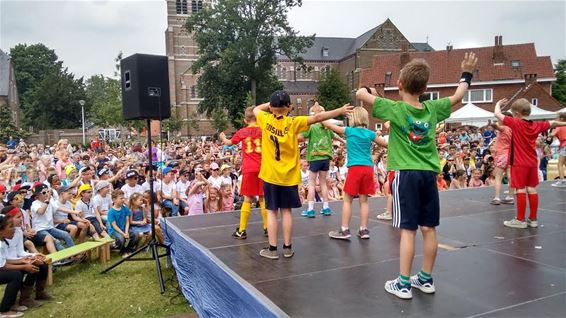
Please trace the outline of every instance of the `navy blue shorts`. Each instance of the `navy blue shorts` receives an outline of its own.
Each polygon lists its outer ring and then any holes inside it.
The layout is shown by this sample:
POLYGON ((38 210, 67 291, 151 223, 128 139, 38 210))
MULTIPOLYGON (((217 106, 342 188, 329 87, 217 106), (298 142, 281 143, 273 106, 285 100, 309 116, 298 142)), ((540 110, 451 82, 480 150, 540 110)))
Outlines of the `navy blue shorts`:
POLYGON ((414 170, 403 170, 396 171, 391 186, 392 196, 393 200, 392 223, 394 227, 411 230, 417 230, 418 226, 435 227, 439 225, 439 214, 440 210, 439 203, 439 197, 436 180, 438 174, 434 171, 414 170))
POLYGON ((297 185, 293 186, 283 186, 271 184, 264 181, 263 184, 263 188, 265 201, 265 205, 267 210, 273 210, 293 208, 297 208, 302 206, 300 199, 297 185))
POLYGON ((309 164, 309 169, 310 171, 315 173, 321 171, 328 171, 329 169, 329 159, 324 159, 322 160, 318 160, 310 161, 309 164))
POLYGON ((66 223, 60 223, 56 225, 56 228, 63 231, 67 231, 67 227, 70 225, 75 225, 75 227, 78 223, 77 221, 71 220, 70 223, 64 224, 66 223))

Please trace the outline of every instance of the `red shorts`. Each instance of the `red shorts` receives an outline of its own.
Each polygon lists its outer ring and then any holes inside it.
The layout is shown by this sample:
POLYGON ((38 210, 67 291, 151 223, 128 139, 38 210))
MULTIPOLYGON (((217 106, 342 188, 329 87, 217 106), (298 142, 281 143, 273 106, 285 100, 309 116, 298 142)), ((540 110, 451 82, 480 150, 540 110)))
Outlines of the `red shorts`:
POLYGON ((263 196, 263 181, 259 177, 259 172, 252 172, 243 174, 241 188, 240 193, 241 195, 250 197, 257 196, 263 196))
POLYGON ((388 186, 386 191, 386 195, 388 195, 392 194, 392 186, 395 176, 395 171, 388 171, 388 186))
POLYGON ((539 183, 539 176, 537 167, 527 167, 511 166, 511 187, 515 189, 523 189, 527 187, 536 187, 539 183))
POLYGON ((351 196, 362 195, 374 195, 376 191, 375 188, 375 182, 373 174, 373 168, 369 166, 352 166, 348 168, 348 172, 344 188, 344 191, 351 196))

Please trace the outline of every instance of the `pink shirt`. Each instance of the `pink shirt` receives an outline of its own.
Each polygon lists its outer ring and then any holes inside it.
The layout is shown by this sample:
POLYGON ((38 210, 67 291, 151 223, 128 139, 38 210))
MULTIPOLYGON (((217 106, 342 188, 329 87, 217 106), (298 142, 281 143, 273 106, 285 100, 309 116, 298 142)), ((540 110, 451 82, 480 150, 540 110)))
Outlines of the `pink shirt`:
POLYGON ((494 151, 495 155, 507 155, 509 151, 511 143, 512 133, 512 129, 506 126, 501 126, 496 139, 495 138, 494 147, 494 151))
POLYGON ((203 198, 203 193, 195 193, 188 196, 188 203, 189 211, 188 215, 200 215, 204 214, 204 210, 203 203, 204 199, 203 198))

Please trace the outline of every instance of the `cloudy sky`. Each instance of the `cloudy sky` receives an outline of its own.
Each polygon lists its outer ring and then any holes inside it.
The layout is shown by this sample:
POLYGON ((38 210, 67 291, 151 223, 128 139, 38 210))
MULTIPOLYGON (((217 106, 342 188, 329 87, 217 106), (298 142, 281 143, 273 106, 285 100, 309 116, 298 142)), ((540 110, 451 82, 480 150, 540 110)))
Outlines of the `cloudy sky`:
MULTIPOLYGON (((449 43, 457 48, 493 45, 494 35, 503 35, 503 44, 534 42, 539 55, 550 55, 554 61, 566 57, 566 1, 396 1, 358 1, 304 0, 303 6, 292 11, 289 17, 291 24, 303 34, 316 34, 320 36, 355 37, 383 22, 388 17, 411 42, 425 42, 428 36, 429 43, 436 49, 443 49, 449 43)), ((41 42, 54 49, 69 70, 80 76, 89 76, 93 74, 113 75, 113 60, 120 50, 126 55, 138 52, 157 54, 165 54, 164 31, 166 27, 166 0, 105 0, 85 1, 81 0, 65 1, 37 0, 0 0, 0 48, 5 51, 19 43, 34 43, 41 42)))

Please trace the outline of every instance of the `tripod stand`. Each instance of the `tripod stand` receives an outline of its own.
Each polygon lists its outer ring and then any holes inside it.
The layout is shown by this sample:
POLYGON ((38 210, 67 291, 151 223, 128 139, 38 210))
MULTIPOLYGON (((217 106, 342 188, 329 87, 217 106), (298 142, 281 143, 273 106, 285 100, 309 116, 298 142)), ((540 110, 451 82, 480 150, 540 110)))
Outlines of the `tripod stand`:
POLYGON ((159 281, 161 294, 165 293, 164 281, 161 267, 160 258, 168 256, 170 252, 168 247, 158 242, 155 232, 154 195, 154 180, 152 164, 151 126, 151 120, 147 118, 147 142, 148 148, 149 170, 150 207, 151 215, 151 238, 149 242, 125 258, 103 271, 103 275, 126 261, 139 261, 154 260, 156 264, 156 270, 159 281), (148 248, 151 250, 152 255, 151 257, 137 258, 133 257, 148 248), (166 249, 166 253, 160 255, 158 252, 158 247, 162 247, 166 249))

